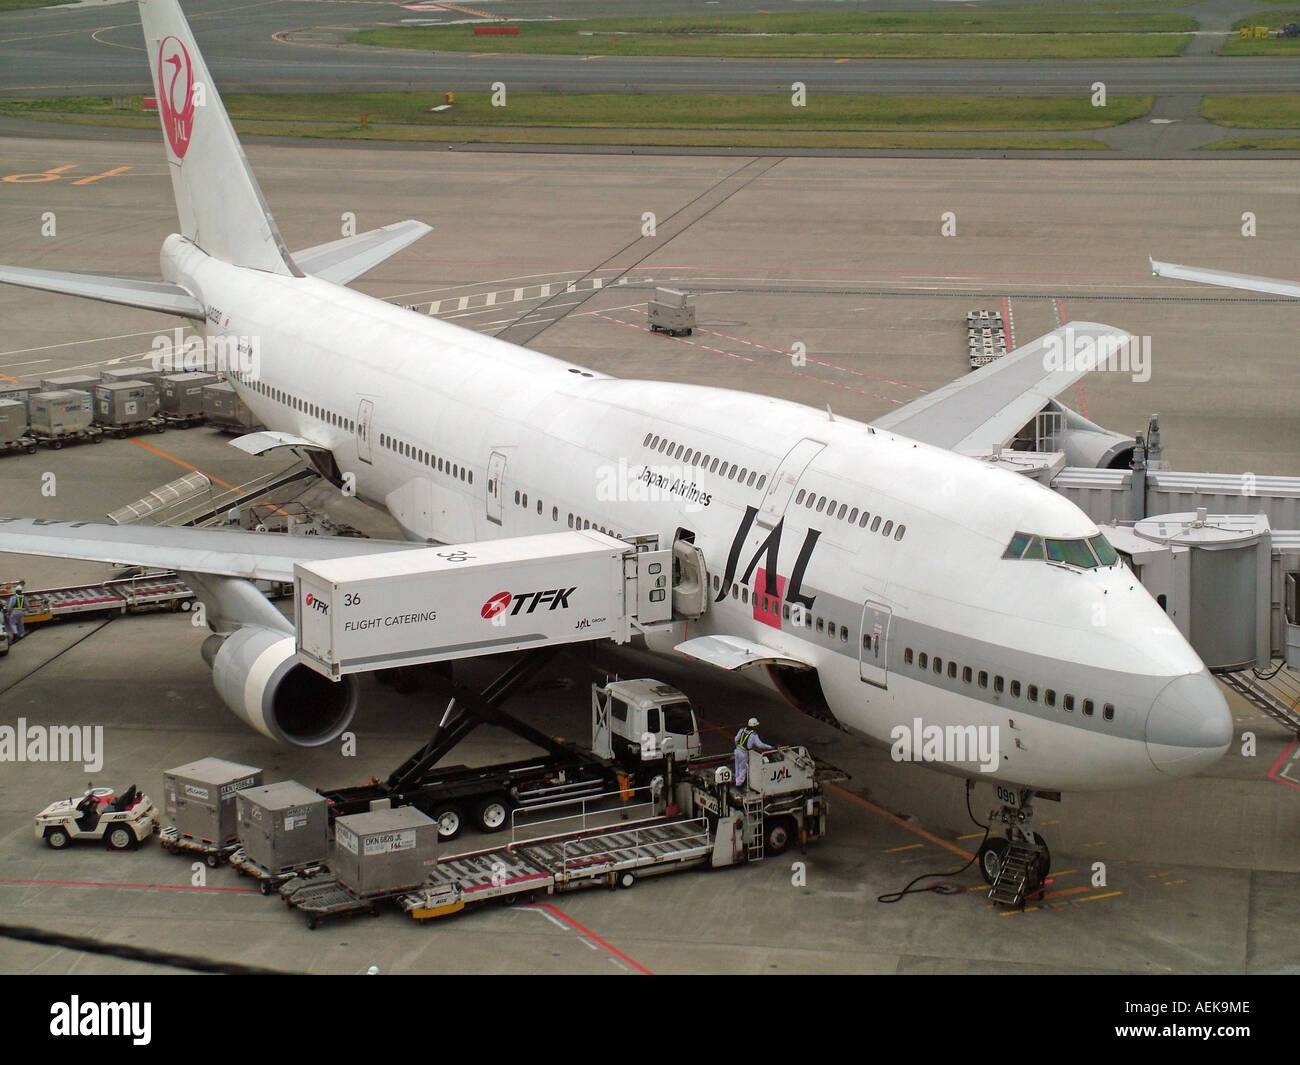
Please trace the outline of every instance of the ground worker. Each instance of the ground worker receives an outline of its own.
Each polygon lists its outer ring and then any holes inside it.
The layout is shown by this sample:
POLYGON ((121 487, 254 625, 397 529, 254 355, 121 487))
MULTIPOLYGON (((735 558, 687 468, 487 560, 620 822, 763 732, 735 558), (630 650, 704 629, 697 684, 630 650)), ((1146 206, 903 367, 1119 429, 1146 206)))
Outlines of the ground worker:
POLYGON ((15 642, 26 634, 23 616, 25 607, 24 585, 20 582, 11 591, 6 603, 6 613, 11 642, 15 642))
POLYGON ((757 735, 758 719, 751 716, 746 726, 739 730, 735 737, 735 783, 739 786, 746 784, 748 768, 748 751, 753 750, 766 751, 774 749, 757 735))

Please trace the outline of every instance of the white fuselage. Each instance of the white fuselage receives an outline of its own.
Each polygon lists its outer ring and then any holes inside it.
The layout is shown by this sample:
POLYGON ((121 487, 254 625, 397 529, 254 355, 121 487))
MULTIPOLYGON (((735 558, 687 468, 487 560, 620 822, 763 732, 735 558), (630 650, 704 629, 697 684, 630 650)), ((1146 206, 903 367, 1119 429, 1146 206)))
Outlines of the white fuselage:
POLYGON ((962 773, 1048 790, 1126 787, 1205 766, 1226 748, 1226 707, 1196 654, 1124 565, 1084 569, 1000 557, 1016 530, 1052 537, 1094 537, 1099 530, 1080 510, 1043 486, 986 464, 785 401, 727 390, 653 382, 618 380, 315 279, 280 276, 229 266, 174 235, 163 248, 163 274, 195 293, 208 309, 207 333, 257 338, 259 364, 232 384, 264 424, 327 447, 359 496, 386 508, 411 538, 450 543, 591 527, 620 536, 656 534, 665 546, 683 534, 705 553, 710 583, 709 610, 651 646, 664 651, 687 636, 731 634, 814 666, 830 713, 852 731, 891 745, 899 728, 984 726, 999 735, 997 770, 982 773, 973 756, 951 767, 962 773), (1149 736, 1148 716, 1163 697, 1162 726, 1149 736))

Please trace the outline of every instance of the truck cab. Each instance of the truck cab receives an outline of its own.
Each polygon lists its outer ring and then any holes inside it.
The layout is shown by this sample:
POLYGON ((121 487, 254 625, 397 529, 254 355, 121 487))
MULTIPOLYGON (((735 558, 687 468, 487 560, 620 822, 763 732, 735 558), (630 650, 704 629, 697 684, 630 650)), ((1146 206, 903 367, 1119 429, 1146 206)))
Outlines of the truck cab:
POLYGON ((630 768, 660 762, 669 757, 682 762, 692 761, 700 756, 701 744, 695 714, 687 697, 674 687, 654 679, 645 678, 630 680, 614 680, 604 686, 592 685, 592 751, 603 757, 613 759, 630 768))

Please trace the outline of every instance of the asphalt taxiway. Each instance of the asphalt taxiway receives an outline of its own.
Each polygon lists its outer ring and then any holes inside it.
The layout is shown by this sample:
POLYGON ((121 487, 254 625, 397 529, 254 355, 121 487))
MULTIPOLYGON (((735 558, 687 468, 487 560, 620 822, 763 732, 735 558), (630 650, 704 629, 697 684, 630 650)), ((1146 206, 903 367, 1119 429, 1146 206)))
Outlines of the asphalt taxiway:
MULTIPOLYGON (((1291 168, 1282 162, 1116 163, 754 159, 747 157, 608 158, 252 145, 248 154, 291 248, 337 238, 342 212, 355 211, 360 229, 416 216, 436 230, 357 284, 367 292, 621 376, 671 379, 767 392, 865 421, 965 373, 965 311, 1006 305, 1021 342, 1071 319, 1106 321, 1152 339, 1151 380, 1096 373, 1062 398, 1116 431, 1140 430, 1157 411, 1176 468, 1300 475, 1299 380, 1293 370, 1296 303, 1150 278, 1145 256, 1276 276, 1295 276, 1291 168), (696 291, 700 331, 677 340, 649 333, 643 305, 657 283, 696 291), (1241 237, 1242 211, 1256 212, 1258 236, 1241 237), (657 214, 657 237, 640 237, 643 212, 657 214), (942 212, 956 213, 957 236, 941 236, 942 212)), ((833 795, 832 830, 827 841, 751 868, 657 878, 627 891, 559 895, 549 908, 491 909, 420 927, 398 913, 306 931, 303 921, 222 868, 197 885, 189 862, 151 847, 120 856, 90 846, 55 854, 33 839, 32 815, 48 802, 85 787, 80 764, 0 764, 0 916, 3 920, 208 957, 307 972, 659 972, 1300 973, 1300 795, 1293 737, 1234 698, 1237 738, 1222 762, 1198 777, 1134 791, 1074 795, 1038 807, 1057 876, 1046 898, 1023 913, 992 908, 972 868, 953 878, 971 891, 876 902, 921 872, 957 870, 983 835, 967 816, 963 783, 805 718, 764 693, 691 666, 608 647, 564 657, 511 709, 554 733, 582 740, 590 731, 587 685, 607 672, 660 676, 690 693, 716 745, 754 711, 768 741, 800 742, 852 775, 833 795), (1254 755, 1241 753, 1244 731, 1258 739, 1254 755)), ((45 627, 0 659, 0 724, 103 724, 106 763, 95 781, 160 794, 163 770, 209 753, 262 767, 271 778, 330 787, 384 775, 424 740, 440 705, 366 681, 356 751, 278 749, 245 728, 219 702, 198 652, 204 633, 176 614, 45 627)), ((0 141, 0 262, 156 278, 158 244, 175 227, 170 187, 157 143, 69 138, 0 141), (57 219, 57 235, 40 235, 45 212, 57 219), (63 168, 50 180, 8 180, 63 168)), ((236 485, 268 469, 207 428, 0 459, 0 513, 92 519, 195 467, 236 485)), ((66 370, 139 360, 174 322, 157 315, 0 287, 0 375, 25 382, 66 370)), ((0 968, 13 974, 145 972, 139 964, 0 940, 0 968)), ((25 574, 30 587, 72 583, 104 567, 0 555, 0 577, 25 574)), ((512 736, 484 728, 456 756, 475 763, 523 753, 512 736)), ((348 499, 326 499, 330 516, 391 537, 389 519, 348 499)), ((983 820, 993 796, 980 784, 973 810, 983 820)), ((477 662, 463 676, 486 679, 493 667, 477 662)))

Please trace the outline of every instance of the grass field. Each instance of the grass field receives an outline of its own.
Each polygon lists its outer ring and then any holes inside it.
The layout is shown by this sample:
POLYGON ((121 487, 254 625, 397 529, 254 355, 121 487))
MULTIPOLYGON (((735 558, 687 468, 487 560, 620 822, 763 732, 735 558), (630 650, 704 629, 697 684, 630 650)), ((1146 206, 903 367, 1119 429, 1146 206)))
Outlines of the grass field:
POLYGON ((58 6, 68 3, 74 2, 74 0, 0 0, 0 12, 58 6))
MULTIPOLYGON (((816 133, 908 132, 1077 131, 1108 127, 1139 117, 1152 107, 1152 97, 1111 97, 1106 108, 1093 108, 1086 97, 874 96, 810 95, 806 107, 792 107, 789 95, 720 94, 698 95, 618 94, 559 94, 518 92, 508 94, 505 107, 493 107, 489 93, 459 94, 451 111, 434 115, 428 110, 442 99, 433 93, 232 95, 224 101, 233 119, 297 124, 358 125, 364 112, 371 126, 414 126, 436 138, 460 127, 534 129, 674 130, 692 134, 689 143, 712 144, 725 132, 816 133)), ((15 115, 123 115, 110 97, 73 97, 0 103, 0 113, 15 115)))
POLYGON ((1220 126, 1248 129, 1300 129, 1300 94, 1292 93, 1250 94, 1216 95, 1203 97, 1199 112, 1202 117, 1220 126))
POLYGON ((1233 32, 1220 50, 1220 55, 1228 56, 1281 55, 1300 55, 1300 38, 1259 38, 1241 39, 1239 33, 1243 26, 1253 24, 1275 29, 1292 22, 1300 23, 1300 7, 1261 11, 1247 18, 1239 20, 1233 24, 1233 32))
POLYGON ((1174 56, 1180 54, 1190 40, 1185 31, 1196 29, 1196 20, 1175 11, 1119 11, 1099 5, 1064 5, 1050 9, 1016 8, 858 14, 759 14, 703 17, 613 18, 520 23, 519 36, 478 36, 471 25, 370 29, 348 34, 348 40, 371 45, 446 51, 590 55, 602 54, 755 57, 805 57, 1057 58, 1174 56))
POLYGON ((1201 146, 1201 150, 1210 151, 1245 150, 1274 151, 1300 151, 1300 135, 1295 136, 1255 137, 1246 136, 1226 139, 1201 146))

